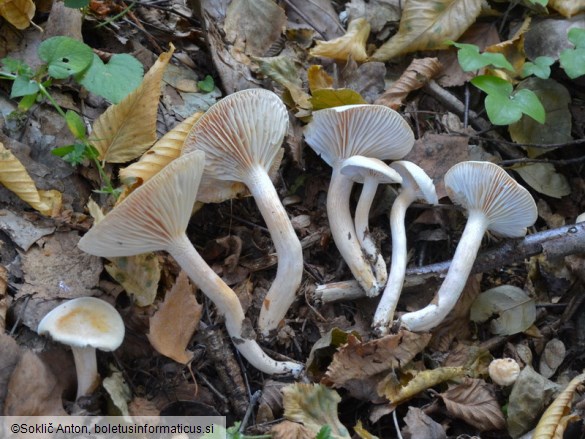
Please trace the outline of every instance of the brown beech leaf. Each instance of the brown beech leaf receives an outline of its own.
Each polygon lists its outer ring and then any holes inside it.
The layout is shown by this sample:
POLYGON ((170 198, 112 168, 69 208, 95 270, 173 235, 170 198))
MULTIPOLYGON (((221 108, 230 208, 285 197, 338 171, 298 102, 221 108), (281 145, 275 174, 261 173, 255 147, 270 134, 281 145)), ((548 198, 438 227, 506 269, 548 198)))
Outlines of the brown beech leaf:
POLYGON ((156 119, 161 91, 161 80, 167 65, 174 51, 174 46, 171 45, 171 49, 161 54, 156 62, 145 75, 141 84, 118 104, 110 106, 93 124, 93 131, 90 140, 99 153, 100 160, 112 163, 123 163, 134 159, 140 155, 156 141, 156 119))
POLYGON ((180 156, 183 147, 184 141, 195 122, 200 118, 203 113, 197 112, 192 115, 176 126, 155 143, 152 148, 145 152, 139 160, 127 167, 120 170, 119 175, 120 179, 126 184, 133 184, 137 179, 141 185, 153 176, 172 161, 180 156))
POLYGON ((36 8, 33 0, 2 0, 0 3, 0 16, 4 17, 11 24, 18 29, 26 29, 31 23, 31 21, 35 13, 36 8))
POLYGON ((548 5, 556 10, 565 17, 569 18, 577 14, 585 11, 585 0, 550 0, 548 5))
POLYGON ((567 417, 571 409, 571 406, 576 388, 581 384, 585 382, 585 373, 582 373, 571 380, 567 386, 545 411, 537 425, 533 435, 531 439, 551 439, 562 438, 566 426, 566 422, 561 422, 563 418, 567 417))
POLYGON ((409 407, 408 412, 404 418, 406 426, 402 431, 403 436, 407 439, 446 439, 447 437, 446 433, 442 425, 436 422, 430 417, 424 413, 421 409, 414 407, 409 407))
POLYGON ((192 353, 185 350, 199 322, 202 312, 202 306, 197 301, 194 294, 195 290, 184 271, 181 271, 174 286, 166 295, 165 299, 159 306, 158 310, 150 319, 150 330, 147 336, 153 347, 160 353, 184 365, 192 359, 192 353))
POLYGON ((53 190, 47 191, 37 190, 35 184, 23 165, 14 154, 0 142, 0 183, 32 207, 44 215, 50 216, 59 213, 62 203, 62 195, 59 191, 53 190))
POLYGON ((270 431, 272 439, 315 439, 315 433, 310 429, 301 424, 286 420, 274 426, 270 431))
POLYGON ((506 425, 505 419, 498 402, 490 388, 490 386, 482 380, 468 378, 461 384, 455 385, 445 392, 438 394, 445 404, 448 411, 451 415, 468 423, 481 431, 498 430, 504 429, 506 425))
POLYGON ((385 371, 392 369, 400 368, 409 362, 419 353, 423 350, 431 338, 430 334, 418 334, 403 330, 397 334, 390 335, 367 342, 361 342, 354 336, 350 334, 348 338, 348 343, 339 349, 339 351, 335 354, 326 374, 324 381, 334 387, 340 387, 349 380, 364 379, 385 371))
POLYGON ((482 0, 408 0, 404 5, 398 32, 375 52, 370 59, 374 61, 386 61, 400 55, 414 51, 446 48, 445 40, 457 40, 471 24, 475 22, 481 10, 482 0))
POLYGON ((346 33, 342 37, 327 41, 317 41, 315 47, 309 51, 310 55, 316 57, 325 57, 343 61, 352 60, 359 62, 367 60, 366 43, 369 36, 371 27, 365 18, 358 18, 350 22, 346 33))
POLYGON ((410 92, 420 89, 425 85, 433 78, 440 73, 442 67, 437 58, 423 58, 421 59, 414 59, 403 73, 398 80, 393 83, 390 88, 385 91, 375 102, 375 104, 384 105, 397 111, 402 105, 410 92))

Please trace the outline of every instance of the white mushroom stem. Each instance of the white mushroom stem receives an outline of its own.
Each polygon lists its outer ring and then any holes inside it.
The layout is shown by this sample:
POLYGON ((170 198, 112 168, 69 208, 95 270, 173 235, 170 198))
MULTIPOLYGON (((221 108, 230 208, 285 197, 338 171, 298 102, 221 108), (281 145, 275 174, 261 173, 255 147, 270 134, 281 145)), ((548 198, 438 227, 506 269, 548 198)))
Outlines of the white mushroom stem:
POLYGON ((376 178, 369 177, 365 177, 361 193, 356 207, 355 218, 355 228, 357 233, 357 237, 360 244, 367 257, 374 265, 374 272, 379 285, 385 285, 387 277, 387 268, 385 262, 372 237, 369 230, 369 213, 379 184, 376 178))
POLYGON ((91 394, 98 384, 100 377, 98 373, 97 366, 96 349, 92 347, 79 347, 71 346, 75 364, 77 377, 77 394, 76 399, 82 396, 91 394))
POLYGON ((351 191, 353 185, 353 181, 341 174, 339 166, 334 166, 327 196, 327 211, 331 232, 336 245, 341 255, 347 264, 356 280, 365 291, 368 297, 373 297, 377 295, 379 291, 379 285, 368 262, 363 253, 358 239, 349 207, 351 191))
POLYGON ((258 321, 258 328, 265 337, 271 330, 276 329, 295 299, 297 290, 301 282, 303 271, 303 258, 301 245, 287 214, 267 173, 260 165, 256 165, 247 175, 245 182, 251 193, 271 235, 277 253, 278 263, 276 276, 263 302, 258 321))
POLYGON ((300 363, 275 361, 266 354, 254 340, 244 338, 242 333, 245 316, 241 305, 237 296, 209 266, 197 252, 185 234, 173 239, 173 245, 168 247, 168 251, 188 275, 215 305, 221 314, 225 316, 225 322, 227 330, 237 349, 251 365, 263 372, 270 374, 277 374, 292 373, 297 376, 303 370, 300 363))
POLYGON ((469 211, 468 220, 456 250, 448 272, 432 303, 420 310, 404 314, 401 318, 401 322, 409 331, 427 331, 439 325, 454 307, 458 300, 470 274, 475 259, 481 245, 482 238, 488 227, 488 222, 484 213, 476 209, 469 211))

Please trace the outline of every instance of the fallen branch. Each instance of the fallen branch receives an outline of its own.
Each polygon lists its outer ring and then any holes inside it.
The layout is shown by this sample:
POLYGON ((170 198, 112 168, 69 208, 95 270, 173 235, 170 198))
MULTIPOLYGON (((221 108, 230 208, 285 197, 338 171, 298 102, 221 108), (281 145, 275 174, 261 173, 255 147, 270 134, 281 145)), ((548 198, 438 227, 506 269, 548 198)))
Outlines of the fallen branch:
MULTIPOLYGON (((522 261, 532 256, 543 254, 549 259, 556 258, 578 253, 585 253, 585 221, 575 224, 544 231, 529 235, 522 239, 507 240, 497 247, 480 253, 476 259, 472 269, 472 273, 484 272, 522 261)), ((344 281, 317 286, 315 293, 315 298, 325 303, 343 300, 350 300, 365 297, 364 293, 355 281, 344 281)), ((429 278, 444 276, 449 268, 451 260, 419 267, 411 268, 406 271, 406 277, 404 287, 410 287, 419 285, 429 278)))

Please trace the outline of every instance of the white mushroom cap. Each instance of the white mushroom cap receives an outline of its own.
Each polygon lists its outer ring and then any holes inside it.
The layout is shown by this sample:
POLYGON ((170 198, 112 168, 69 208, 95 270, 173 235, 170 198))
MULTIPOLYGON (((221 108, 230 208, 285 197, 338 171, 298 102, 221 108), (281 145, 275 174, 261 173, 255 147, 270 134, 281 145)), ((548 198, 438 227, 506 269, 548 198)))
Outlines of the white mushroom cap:
POLYGON ((501 359, 495 359, 488 365, 488 373, 493 382, 502 386, 508 386, 514 384, 520 373, 520 366, 513 358, 503 358, 501 359))
POLYGON ((400 114, 387 107, 379 105, 349 105, 320 110, 313 113, 313 119, 307 126, 304 133, 306 141, 331 167, 339 160, 358 155, 386 160, 394 160, 402 158, 411 150, 414 143, 414 135, 410 127, 400 114))
POLYGON ((432 179, 428 176, 424 170, 417 165, 409 161, 395 161, 389 165, 393 169, 402 177, 402 184, 403 188, 409 187, 416 191, 417 198, 421 199, 430 204, 437 204, 438 200, 435 188, 432 179))
POLYGON ((79 348, 90 347, 105 351, 113 351, 121 345, 125 332, 125 326, 119 313, 112 305, 102 300, 92 297, 80 297, 66 302, 58 306, 51 311, 40 321, 37 331, 39 335, 50 335, 53 340, 70 346, 79 348))
POLYGON ((393 169, 379 159, 361 156, 353 156, 343 161, 341 168, 341 173, 357 183, 363 183, 368 177, 376 180, 378 184, 385 184, 402 183, 402 177, 393 169))
POLYGON ((80 249, 90 254, 103 257, 111 257, 130 256, 153 251, 166 250, 175 238, 183 235, 189 222, 204 164, 205 156, 204 152, 194 152, 177 158, 165 167, 145 184, 134 191, 128 197, 82 237, 78 244, 80 249))
POLYGON ((288 113, 283 103, 277 95, 270 91, 262 89, 248 89, 231 94, 212 106, 194 125, 185 142, 183 154, 198 150, 206 152, 206 162, 203 183, 209 178, 231 181, 246 182, 248 170, 255 165, 261 165, 267 172, 273 170, 274 163, 279 160, 282 143, 288 127, 288 113))
POLYGON ((447 192, 453 202, 462 206, 469 211, 482 211, 487 218, 489 230, 503 237, 520 237, 525 235, 528 227, 537 220, 537 208, 534 200, 528 191, 514 180, 501 167, 489 162, 481 162, 469 161, 456 164, 446 174, 444 179, 447 192))

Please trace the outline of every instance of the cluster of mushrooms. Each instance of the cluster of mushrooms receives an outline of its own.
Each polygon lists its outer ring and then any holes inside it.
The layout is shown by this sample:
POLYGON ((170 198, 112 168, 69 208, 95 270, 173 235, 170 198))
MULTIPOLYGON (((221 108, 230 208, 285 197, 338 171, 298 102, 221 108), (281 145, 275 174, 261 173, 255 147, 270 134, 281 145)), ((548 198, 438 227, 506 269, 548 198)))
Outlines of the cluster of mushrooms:
MULTIPOLYGON (((275 361, 267 355, 244 327, 244 311, 235 293, 204 261, 187 237, 186 231, 195 201, 223 201, 245 187, 254 198, 273 239, 278 259, 276 276, 263 302, 257 329, 264 337, 278 327, 295 298, 303 273, 303 258, 301 245, 271 180, 280 165, 283 140, 288 128, 288 112, 277 94, 261 89, 251 89, 232 94, 215 104, 195 124, 185 142, 182 155, 132 193, 80 240, 79 246, 84 252, 103 257, 120 257, 161 250, 168 252, 224 316, 227 330, 235 346, 251 365, 268 374, 301 373, 304 366, 292 361, 275 361)), ((387 107, 375 105, 351 105, 316 111, 305 130, 305 140, 333 169, 327 200, 327 211, 334 242, 355 278, 369 297, 377 296, 384 288, 373 322, 376 335, 385 335, 393 321, 395 308, 404 282, 407 254, 404 220, 407 207, 417 199, 433 205, 438 203, 433 183, 421 168, 409 161, 395 161, 388 166, 383 160, 399 160, 410 151, 414 143, 414 136, 409 126, 399 114, 387 107), (390 274, 368 228, 368 215, 378 184, 402 184, 402 189, 391 209, 392 256, 390 274), (355 182, 364 184, 353 219, 350 210, 350 193, 355 182)), ((455 305, 468 277, 484 233, 488 230, 505 237, 521 237, 536 220, 536 206, 530 194, 496 165, 486 162, 463 162, 454 166, 444 177, 449 198, 467 210, 468 220, 448 273, 433 302, 419 311, 402 314, 401 325, 412 331, 426 331, 438 325, 455 305)), ((96 380, 95 349, 90 346, 86 345, 74 348, 76 367, 86 370, 87 377, 79 378, 78 397, 90 391, 96 380), (75 353, 84 348, 90 353, 75 353)), ((56 313, 63 307, 71 314, 73 306, 71 301, 53 310, 39 324, 39 331, 60 340, 54 329, 72 319, 56 313)), ((123 324, 114 317, 112 327, 121 328, 123 337, 123 324)), ((111 351, 117 347, 111 344, 104 348, 111 351)))

